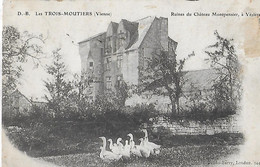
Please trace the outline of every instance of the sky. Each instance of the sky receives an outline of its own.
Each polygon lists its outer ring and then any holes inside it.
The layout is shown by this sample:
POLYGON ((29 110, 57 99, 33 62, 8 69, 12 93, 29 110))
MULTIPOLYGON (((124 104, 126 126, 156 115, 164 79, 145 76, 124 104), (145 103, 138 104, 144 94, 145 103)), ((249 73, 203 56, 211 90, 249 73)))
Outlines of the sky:
POLYGON ((71 74, 80 72, 80 56, 78 50, 78 42, 101 32, 106 31, 108 25, 111 21, 118 22, 122 19, 126 19, 130 21, 134 21, 149 16, 168 17, 168 26, 169 36, 174 40, 178 42, 177 52, 178 58, 184 58, 194 51, 195 55, 188 60, 185 66, 185 70, 195 70, 209 68, 209 65, 205 63, 204 59, 206 58, 205 50, 210 44, 214 44, 215 40, 214 31, 217 30, 219 34, 227 38, 234 38, 238 53, 242 59, 244 59, 242 46, 244 41, 244 34, 241 30, 240 25, 246 20, 241 17, 226 17, 188 16, 171 16, 171 12, 178 13, 192 13, 196 12, 200 13, 223 12, 235 12, 240 13, 245 10, 243 7, 243 0, 240 3, 228 2, 223 1, 221 8, 212 3, 181 1, 163 1, 153 0, 149 1, 145 0, 141 1, 121 1, 117 0, 103 1, 64 1, 60 2, 56 1, 26 1, 26 3, 21 1, 9 1, 5 0, 3 8, 4 14, 3 25, 11 25, 17 27, 19 31, 27 31, 34 34, 42 34, 47 38, 44 45, 44 52, 47 58, 41 60, 43 65, 36 68, 30 60, 24 66, 24 72, 20 82, 19 89, 27 96, 36 99, 41 99, 46 91, 44 87, 43 82, 47 77, 43 67, 50 62, 50 55, 53 50, 60 47, 65 62, 71 74), (71 12, 77 11, 82 12, 96 12, 111 13, 111 16, 45 16, 45 12, 65 12, 71 12), (18 12, 24 12, 29 11, 30 16, 18 16, 18 12), (43 16, 36 16, 34 12, 43 12, 43 16))

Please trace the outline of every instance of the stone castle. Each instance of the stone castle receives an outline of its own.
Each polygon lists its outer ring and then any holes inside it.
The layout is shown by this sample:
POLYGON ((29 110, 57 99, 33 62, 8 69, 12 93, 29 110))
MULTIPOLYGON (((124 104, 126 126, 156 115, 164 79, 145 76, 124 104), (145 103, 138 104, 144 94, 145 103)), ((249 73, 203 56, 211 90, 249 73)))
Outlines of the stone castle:
POLYGON ((79 43, 79 51, 81 59, 81 65, 82 73, 92 73, 94 77, 93 82, 91 86, 92 92, 91 98, 95 99, 95 97, 98 93, 102 93, 108 89, 115 89, 115 84, 123 80, 127 83, 134 84, 138 84, 139 78, 138 66, 142 66, 144 63, 143 57, 151 57, 152 53, 159 50, 169 51, 170 52, 176 50, 177 43, 168 36, 168 18, 159 17, 161 18, 153 17, 148 17, 135 21, 130 21, 123 19, 118 23, 112 22, 108 25, 107 31, 96 35, 80 42, 79 43))
MULTIPOLYGON (((81 60, 81 70, 83 75, 90 75, 94 76, 88 89, 90 99, 95 100, 95 98, 98 94, 102 94, 107 90, 114 90, 116 84, 122 82, 123 80, 127 83, 137 85, 140 81, 140 74, 138 67, 144 66, 144 57, 151 57, 153 53, 162 50, 167 51, 171 53, 175 51, 178 43, 176 42, 168 36, 168 18, 159 17, 153 17, 149 16, 149 17, 134 21, 130 21, 123 19, 118 23, 112 22, 108 25, 107 31, 96 35, 80 42, 79 43, 79 52, 81 60)), ((185 91, 189 93, 191 88, 190 83, 194 83, 202 94, 207 90, 211 89, 211 82, 216 76, 213 70, 199 70, 186 72, 185 76, 189 81, 184 87, 185 91)), ((148 100, 141 97, 135 96, 127 101, 132 104, 140 102, 143 103, 161 104, 156 106, 160 110, 165 110, 170 111, 170 100, 166 97, 162 98, 162 97, 149 98, 148 100)), ((181 103, 185 103, 187 100, 183 99, 181 103)))

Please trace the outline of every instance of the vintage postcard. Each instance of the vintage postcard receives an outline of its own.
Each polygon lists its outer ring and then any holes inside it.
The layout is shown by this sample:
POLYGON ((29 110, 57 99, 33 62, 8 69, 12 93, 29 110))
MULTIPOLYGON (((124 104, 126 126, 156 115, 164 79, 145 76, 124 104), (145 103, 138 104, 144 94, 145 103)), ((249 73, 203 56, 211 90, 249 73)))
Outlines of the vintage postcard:
POLYGON ((125 166, 129 167, 216 166, 260 166, 260 134, 259 129, 260 103, 260 3, 256 0, 232 0, 228 1, 182 0, 118 1, 120 0, 98 1, 91 0, 83 1, 71 0, 43 1, 3 0, 2 41, 2 167, 56 167, 125 166))

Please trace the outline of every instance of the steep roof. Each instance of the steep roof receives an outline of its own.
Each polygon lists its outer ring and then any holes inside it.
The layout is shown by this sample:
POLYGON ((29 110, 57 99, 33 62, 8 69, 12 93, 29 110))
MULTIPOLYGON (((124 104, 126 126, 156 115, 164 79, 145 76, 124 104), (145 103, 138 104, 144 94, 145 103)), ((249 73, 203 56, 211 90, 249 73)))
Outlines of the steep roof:
POLYGON ((123 24, 125 29, 130 32, 130 36, 131 36, 136 32, 138 27, 138 23, 136 22, 131 22, 127 20, 123 19, 122 18, 122 22, 123 24))
POLYGON ((113 33, 117 33, 118 26, 119 24, 115 22, 111 22, 113 31, 113 33))
POLYGON ((13 91, 10 95, 10 96, 14 96, 19 95, 19 96, 24 98, 30 103, 32 103, 31 100, 30 100, 23 94, 17 89, 13 91))
POLYGON ((186 82, 183 88, 184 91, 190 91, 193 89, 192 85, 193 85, 195 89, 202 90, 211 89, 215 80, 218 78, 218 75, 215 69, 204 69, 202 70, 186 71, 184 75, 184 79, 186 82))
POLYGON ((89 41, 93 39, 97 38, 107 33, 105 32, 101 32, 103 33, 99 33, 93 36, 79 42, 78 43, 78 44, 89 41))
MULTIPOLYGON (((218 77, 217 71, 214 69, 204 69, 202 70, 184 71, 183 80, 184 78, 185 83, 182 89, 185 92, 191 92, 195 90, 208 90, 212 89, 214 82, 218 77)), ((159 86, 163 84, 162 78, 154 81, 145 89, 148 90, 153 90, 156 88, 161 87, 159 86)))
POLYGON ((136 21, 134 21, 138 23, 138 27, 137 30, 134 35, 135 38, 132 38, 128 47, 127 50, 131 50, 138 49, 144 39, 152 24, 155 18, 155 16, 149 16, 147 17, 146 17, 142 19, 136 21))
POLYGON ((9 96, 14 96, 19 95, 19 96, 24 98, 29 102, 32 104, 37 103, 45 103, 47 102, 46 99, 42 98, 37 98, 39 97, 35 98, 37 99, 27 98, 31 96, 25 93, 27 92, 22 92, 21 89, 17 89, 19 88, 15 89, 11 94, 10 92, 9 96))
MULTIPOLYGON (((144 38, 149 30, 155 18, 155 16, 150 16, 131 22, 125 19, 122 19, 122 21, 124 25, 125 28, 130 32, 131 40, 127 48, 125 49, 130 50, 138 49, 144 39, 144 38)), ((103 32, 88 38, 84 40, 79 42, 79 44, 93 39, 103 35, 104 34, 106 34, 106 32, 103 32)), ((113 33, 114 32, 116 31, 118 27, 118 23, 112 22, 113 33)))

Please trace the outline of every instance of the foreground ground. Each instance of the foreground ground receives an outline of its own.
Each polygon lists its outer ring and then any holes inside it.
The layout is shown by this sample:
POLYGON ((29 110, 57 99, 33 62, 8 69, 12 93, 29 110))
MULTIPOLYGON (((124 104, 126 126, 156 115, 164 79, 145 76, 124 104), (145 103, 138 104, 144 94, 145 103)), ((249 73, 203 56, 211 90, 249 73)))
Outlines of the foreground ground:
POLYGON ((73 167, 104 167, 109 166, 114 167, 118 166, 119 167, 154 167, 161 166, 159 167, 178 166, 213 166, 210 164, 216 164, 216 160, 220 160, 219 162, 221 165, 221 160, 227 159, 229 155, 233 154, 237 154, 239 151, 239 146, 209 146, 206 145, 202 146, 180 146, 169 148, 162 148, 160 155, 147 158, 140 158, 138 159, 132 158, 128 160, 121 160, 117 162, 103 162, 99 157, 99 151, 93 153, 73 154, 58 156, 53 156, 38 158, 55 164, 60 166, 73 167))
POLYGON ((126 161, 121 160, 117 162, 104 162, 99 158, 100 148, 102 142, 98 137, 102 135, 112 139, 116 141, 117 137, 122 137, 125 142, 127 134, 130 132, 134 134, 134 140, 136 141, 144 135, 137 127, 130 129, 124 129, 129 126, 123 126, 125 122, 121 122, 120 126, 112 126, 117 121, 112 121, 111 126, 106 122, 99 122, 94 124, 90 124, 86 121, 47 121, 45 122, 38 122, 27 125, 10 125, 4 129, 10 140, 18 149, 37 160, 42 160, 50 162, 60 166, 71 167, 92 167, 90 166, 100 167, 108 166, 115 167, 115 166, 122 167, 142 167, 147 166, 151 167, 160 166, 212 166, 209 164, 213 164, 219 159, 227 159, 229 155, 235 154, 239 152, 239 145, 244 144, 244 138, 242 133, 223 133, 212 135, 173 135, 168 130, 163 128, 159 129, 157 133, 153 133, 149 130, 149 140, 161 145, 162 145, 162 150, 159 156, 154 157, 135 159, 133 158, 126 161))

